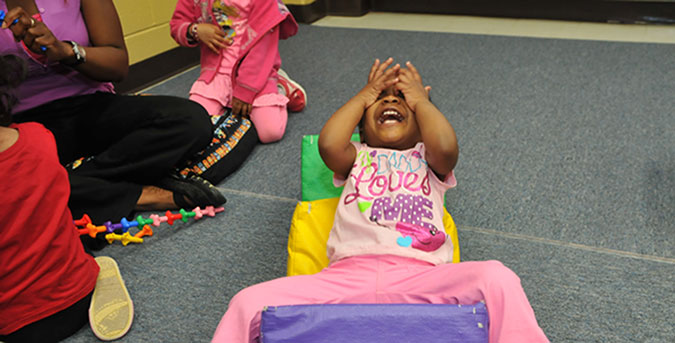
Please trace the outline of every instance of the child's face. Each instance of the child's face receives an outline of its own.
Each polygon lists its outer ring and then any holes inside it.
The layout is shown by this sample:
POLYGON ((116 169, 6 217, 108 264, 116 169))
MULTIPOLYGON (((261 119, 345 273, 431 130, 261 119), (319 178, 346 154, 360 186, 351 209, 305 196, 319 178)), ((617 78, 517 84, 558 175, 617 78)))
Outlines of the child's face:
POLYGON ((362 139, 368 146, 403 150, 413 148, 421 139, 421 137, 414 113, 405 100, 403 94, 392 86, 381 93, 378 99, 374 104, 367 108, 362 120, 362 129, 361 131, 362 139))

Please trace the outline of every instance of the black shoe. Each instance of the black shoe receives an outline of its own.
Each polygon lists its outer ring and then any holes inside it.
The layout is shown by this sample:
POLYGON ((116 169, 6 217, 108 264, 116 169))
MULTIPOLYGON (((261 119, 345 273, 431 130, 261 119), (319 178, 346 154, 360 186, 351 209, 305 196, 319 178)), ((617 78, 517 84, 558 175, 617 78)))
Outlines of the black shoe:
POLYGON ((173 192, 174 201, 178 207, 188 210, 195 207, 218 206, 224 204, 226 200, 219 190, 208 181, 196 175, 185 177, 172 173, 172 174, 160 180, 156 186, 173 192))

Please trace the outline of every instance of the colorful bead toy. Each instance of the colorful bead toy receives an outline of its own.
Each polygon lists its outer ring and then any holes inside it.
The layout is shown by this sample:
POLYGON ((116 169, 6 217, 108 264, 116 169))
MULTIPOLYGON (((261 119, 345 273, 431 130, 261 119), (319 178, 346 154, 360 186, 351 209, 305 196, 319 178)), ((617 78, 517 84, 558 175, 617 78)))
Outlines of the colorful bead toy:
POLYGON ((150 225, 158 227, 164 222, 173 225, 178 219, 187 224, 189 218, 193 218, 197 221, 205 216, 213 217, 218 213, 225 211, 223 207, 214 208, 213 206, 208 206, 204 209, 197 207, 189 212, 181 208, 176 214, 166 210, 164 217, 157 214, 152 214, 146 219, 140 215, 134 220, 130 221, 126 218, 122 218, 119 223, 113 224, 110 220, 99 226, 94 225, 88 215, 84 214, 82 218, 74 220, 79 235, 89 235, 94 238, 99 233, 107 232, 105 238, 111 245, 113 241, 121 241, 124 246, 130 243, 142 243, 145 236, 153 236, 153 231, 150 225), (129 232, 129 228, 139 228, 138 232, 132 236, 129 232), (115 233, 116 230, 121 230, 122 234, 115 233))

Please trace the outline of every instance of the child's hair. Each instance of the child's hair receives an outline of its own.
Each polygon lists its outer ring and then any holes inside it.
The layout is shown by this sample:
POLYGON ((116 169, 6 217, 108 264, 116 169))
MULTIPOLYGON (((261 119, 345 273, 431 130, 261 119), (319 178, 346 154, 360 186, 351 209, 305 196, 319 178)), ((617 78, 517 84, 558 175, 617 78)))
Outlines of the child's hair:
POLYGON ((17 99, 13 91, 24 79, 26 74, 26 68, 22 59, 14 55, 2 55, 0 58, 0 126, 8 126, 11 122, 11 111, 17 99))

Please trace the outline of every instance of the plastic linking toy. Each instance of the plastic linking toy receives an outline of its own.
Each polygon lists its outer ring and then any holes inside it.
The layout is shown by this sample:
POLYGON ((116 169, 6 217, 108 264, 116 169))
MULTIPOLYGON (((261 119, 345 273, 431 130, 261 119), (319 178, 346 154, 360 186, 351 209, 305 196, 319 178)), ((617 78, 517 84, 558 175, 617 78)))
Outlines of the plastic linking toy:
POLYGON ((170 211, 166 211, 164 217, 157 214, 152 214, 146 219, 140 215, 134 220, 130 221, 126 218, 122 218, 119 223, 113 224, 110 220, 99 226, 94 225, 88 215, 85 213, 81 219, 74 220, 75 225, 77 226, 79 235, 85 235, 87 234, 93 238, 99 233, 107 232, 105 238, 111 245, 113 241, 121 241, 124 246, 130 243, 143 243, 143 237, 153 235, 153 231, 150 225, 157 227, 165 222, 172 226, 178 220, 187 223, 189 218, 194 218, 194 220, 198 220, 205 216, 213 217, 218 213, 224 211, 224 207, 215 208, 212 206, 208 206, 204 209, 197 207, 189 212, 181 209, 175 214, 170 211), (129 229, 135 227, 140 229, 132 236, 129 232, 129 229), (114 233, 120 229, 123 234, 114 233))

